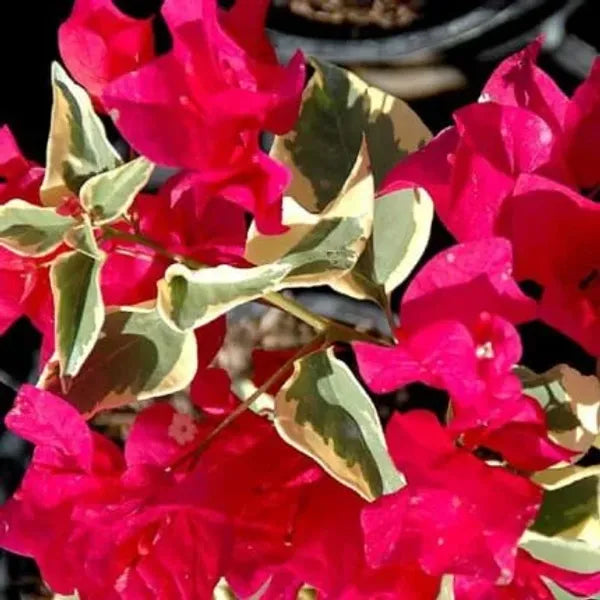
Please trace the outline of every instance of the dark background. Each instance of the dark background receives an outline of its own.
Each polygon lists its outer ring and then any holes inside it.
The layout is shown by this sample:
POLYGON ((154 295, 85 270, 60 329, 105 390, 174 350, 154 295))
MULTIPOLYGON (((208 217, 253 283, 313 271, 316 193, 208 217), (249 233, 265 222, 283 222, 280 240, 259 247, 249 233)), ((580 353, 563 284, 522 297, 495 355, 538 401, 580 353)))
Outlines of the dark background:
MULTIPOLYGON (((594 5, 599 0, 553 1, 535 3, 539 8, 506 22, 492 32, 487 32, 461 44, 451 43, 445 51, 430 58, 432 63, 451 65, 464 75, 465 83, 429 97, 426 89, 410 103, 432 130, 437 131, 450 123, 452 110, 477 99, 482 85, 499 59, 513 51, 541 30, 545 31, 550 42, 540 62, 567 92, 571 92, 587 70, 600 42, 594 5)), ((58 58, 56 33, 59 25, 70 13, 71 0, 4 0, 0 19, 0 125, 8 123, 26 156, 43 164, 50 115, 51 93, 49 81, 49 62, 58 58)), ((10 409, 15 386, 35 376, 36 351, 39 341, 37 334, 24 319, 13 326, 9 332, 0 338, 0 419, 10 409)), ((521 330, 525 347, 524 363, 541 371, 563 360, 586 372, 592 372, 595 367, 594 361, 563 336, 540 324, 528 324, 521 330)), ((24 443, 0 428, 0 504, 14 491, 20 479, 30 451, 24 443)), ((28 560, 0 555, 0 599, 27 597, 35 587, 30 578, 36 574, 28 560)), ((119 0, 118 5, 140 16, 158 8, 160 0, 119 0)), ((440 225, 436 223, 426 258, 452 241, 440 225)), ((286 28, 280 16, 271 19, 271 25, 286 28)), ((161 44, 168 45, 168 39, 162 35, 161 44)), ((446 8, 443 19, 452 16, 446 8)), ((312 35, 319 28, 307 28, 312 35)), ((458 0, 456 6, 458 12, 462 3, 458 0)), ((349 36, 357 33, 347 30, 349 36)))

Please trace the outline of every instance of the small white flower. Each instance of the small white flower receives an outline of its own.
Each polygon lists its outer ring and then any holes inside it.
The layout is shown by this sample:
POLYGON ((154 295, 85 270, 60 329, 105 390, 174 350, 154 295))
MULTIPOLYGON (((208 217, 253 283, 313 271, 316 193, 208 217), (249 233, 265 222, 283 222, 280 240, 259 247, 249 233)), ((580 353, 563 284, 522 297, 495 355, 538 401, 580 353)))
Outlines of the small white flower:
POLYGON ((197 427, 189 415, 179 413, 175 413, 168 430, 168 435, 180 445, 184 445, 194 440, 195 437, 198 431, 197 427))
POLYGON ((487 342, 478 346, 476 349, 476 354, 477 358, 482 359, 494 359, 495 355, 493 346, 491 342, 487 342))

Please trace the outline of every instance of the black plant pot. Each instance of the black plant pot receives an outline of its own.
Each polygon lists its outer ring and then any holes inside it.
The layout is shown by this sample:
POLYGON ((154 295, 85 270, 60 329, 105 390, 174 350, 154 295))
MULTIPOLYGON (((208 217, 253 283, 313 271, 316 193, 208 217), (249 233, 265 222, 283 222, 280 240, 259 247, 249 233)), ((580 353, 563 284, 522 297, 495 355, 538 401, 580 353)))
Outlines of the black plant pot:
POLYGON ((476 2, 469 0, 450 2, 438 0, 429 0, 425 5, 422 18, 418 19, 408 28, 397 30, 387 30, 371 26, 363 27, 323 24, 295 15, 287 8, 273 7, 270 14, 268 25, 271 30, 272 40, 281 58, 288 59, 299 46, 308 54, 342 64, 357 63, 376 63, 402 61, 419 55, 442 52, 474 44, 480 52, 537 29, 542 21, 563 9, 580 5, 579 0, 488 0, 476 2))

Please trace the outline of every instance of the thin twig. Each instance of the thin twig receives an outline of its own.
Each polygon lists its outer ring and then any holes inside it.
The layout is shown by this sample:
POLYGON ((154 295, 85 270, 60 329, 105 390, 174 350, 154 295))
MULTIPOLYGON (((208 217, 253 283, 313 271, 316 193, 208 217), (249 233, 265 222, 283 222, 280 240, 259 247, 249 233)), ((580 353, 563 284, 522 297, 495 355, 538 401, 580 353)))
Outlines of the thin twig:
POLYGON ((163 248, 161 244, 141 234, 125 232, 115 228, 109 227, 104 227, 103 231, 105 239, 113 238, 131 242, 146 246, 157 253, 175 262, 185 264, 192 268, 203 268, 205 265, 191 258, 171 252, 163 248))
POLYGON ((273 385, 279 381, 293 365, 293 363, 306 355, 321 349, 328 344, 326 333, 321 332, 312 340, 300 349, 294 356, 289 359, 243 402, 239 405, 217 425, 205 439, 201 441, 199 445, 187 450, 184 454, 176 458, 174 462, 169 466, 168 470, 174 470, 187 460, 197 458, 209 445, 214 440, 216 436, 246 411, 263 394, 273 385))

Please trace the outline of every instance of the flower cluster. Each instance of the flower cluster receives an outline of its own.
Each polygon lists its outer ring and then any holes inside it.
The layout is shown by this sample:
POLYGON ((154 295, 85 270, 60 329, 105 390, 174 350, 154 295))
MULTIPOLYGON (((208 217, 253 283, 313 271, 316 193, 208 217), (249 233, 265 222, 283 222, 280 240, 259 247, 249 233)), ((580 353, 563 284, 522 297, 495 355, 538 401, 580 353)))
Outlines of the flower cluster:
POLYGON ((0 547, 34 558, 52 592, 90 600, 209 600, 225 590, 239 598, 295 599, 304 595, 339 600, 519 600, 598 597, 600 593, 600 471, 579 464, 600 435, 600 380, 563 364, 540 375, 523 366, 519 326, 538 318, 572 338, 594 357, 600 357, 600 207, 594 200, 600 183, 600 158, 593 146, 600 138, 600 62, 570 99, 535 64, 539 40, 502 63, 485 86, 480 101, 457 111, 454 126, 433 137, 407 105, 338 67, 313 59, 309 82, 301 52, 281 66, 264 31, 268 0, 239 0, 227 11, 214 0, 165 0, 161 11, 173 43, 165 53, 157 52, 152 18, 138 21, 122 13, 110 0, 78 0, 59 32, 61 55, 73 79, 56 63, 51 70, 54 100, 45 169, 24 158, 7 127, 0 129, 0 332, 25 314, 43 334, 40 381, 21 388, 5 424, 36 447, 21 487, 0 509, 0 547), (254 299, 287 311, 315 329, 315 338, 305 346, 277 351, 254 350, 252 378, 232 377, 214 363, 226 335, 226 313, 254 299), (280 290, 320 285, 378 304, 389 320, 390 332, 366 332, 311 312, 280 290), (378 395, 399 390, 418 395, 423 385, 442 391, 449 398, 446 413, 403 407, 383 423, 377 411, 378 395), (435 212, 458 242, 420 266, 404 290, 397 320, 391 309, 391 292, 412 275, 426 248, 435 212), (123 443, 99 432, 96 415, 144 400, 123 443), (112 147, 97 111, 112 119, 131 152, 127 161, 112 147), (156 164, 177 169, 157 190, 149 184, 156 164), (529 297, 518 284, 533 280, 543 289, 540 300, 529 297), (264 131, 276 134, 269 154, 259 144, 264 131), (352 348, 358 374, 350 368, 343 348, 352 348), (188 404, 170 402, 171 396, 184 390, 188 404))

